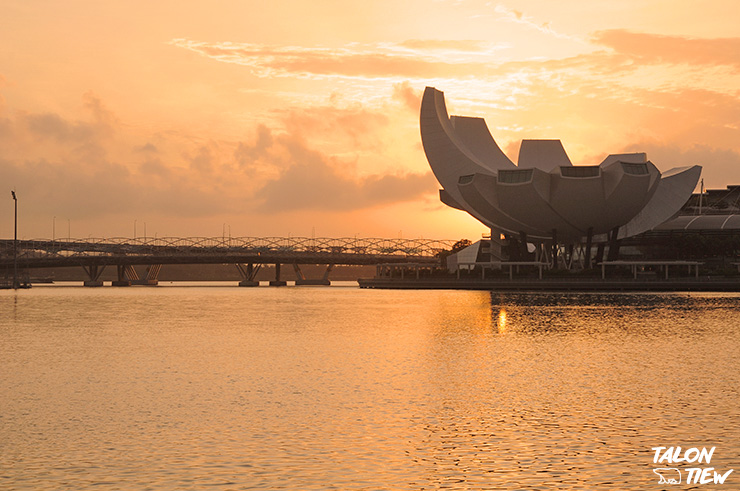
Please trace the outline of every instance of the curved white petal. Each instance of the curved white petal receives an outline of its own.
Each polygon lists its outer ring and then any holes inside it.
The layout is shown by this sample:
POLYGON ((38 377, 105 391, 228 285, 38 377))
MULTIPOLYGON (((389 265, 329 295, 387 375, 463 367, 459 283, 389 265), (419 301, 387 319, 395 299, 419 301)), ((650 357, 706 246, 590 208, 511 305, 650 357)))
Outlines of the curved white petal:
POLYGON ((534 167, 549 172, 558 167, 565 166, 573 166, 560 140, 522 140, 518 160, 518 166, 527 168, 534 167))
POLYGON ((640 212, 635 215, 630 221, 620 228, 618 238, 630 237, 652 229, 664 222, 680 211, 695 188, 700 178, 702 166, 696 165, 689 167, 675 168, 663 173, 662 177, 653 196, 640 212))
POLYGON ((494 172, 501 169, 516 169, 516 165, 505 155, 493 138, 483 118, 456 116, 451 116, 450 120, 455 130, 455 134, 480 162, 490 170, 494 172))
POLYGON ((454 200, 462 205, 464 201, 457 190, 457 183, 459 176, 490 172, 476 158, 458 137, 451 123, 447 113, 443 92, 427 86, 422 99, 420 119, 420 128, 423 147, 430 165, 435 176, 439 182, 454 200))
POLYGON ((491 223, 491 227, 514 233, 524 232, 533 237, 546 238, 550 236, 540 230, 509 215, 499 207, 500 202, 497 192, 497 180, 495 176, 480 174, 461 177, 458 187, 459 191, 464 198, 469 207, 473 209, 477 215, 485 216, 491 223))

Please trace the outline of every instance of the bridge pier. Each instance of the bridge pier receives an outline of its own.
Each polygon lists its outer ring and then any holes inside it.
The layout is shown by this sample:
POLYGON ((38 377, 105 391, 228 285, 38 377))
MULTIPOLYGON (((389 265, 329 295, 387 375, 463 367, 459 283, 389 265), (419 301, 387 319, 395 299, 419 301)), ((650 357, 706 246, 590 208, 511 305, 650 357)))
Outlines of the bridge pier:
POLYGON ((130 277, 127 273, 127 269, 133 269, 132 265, 117 265, 117 280, 112 281, 112 286, 131 286, 132 283, 130 277))
POLYGON ((270 281, 269 285, 272 286, 286 286, 288 282, 280 280, 281 267, 281 263, 275 263, 275 279, 276 280, 270 281))
POLYGON ((257 264, 257 267, 255 268, 253 263, 248 263, 245 270, 244 265, 240 263, 236 263, 235 265, 240 274, 243 279, 239 282, 239 286, 246 287, 255 287, 259 286, 259 281, 255 280, 257 274, 261 267, 261 264, 257 264))
POLYGON ((329 264, 322 278, 318 279, 307 279, 301 270, 299 265, 296 263, 293 264, 296 276, 296 280, 295 282, 296 286, 330 286, 331 283, 329 279, 329 275, 334 266, 333 264, 329 264))
MULTIPOLYGON (((161 270, 162 266, 161 264, 153 264, 147 266, 146 271, 146 278, 139 278, 137 273, 137 277, 131 279, 131 284, 134 285, 155 286, 158 285, 158 275, 161 270)), ((135 269, 133 274, 136 274, 135 269)), ((133 270, 133 266, 131 269, 133 270)))
POLYGON ((82 266, 84 271, 88 274, 89 280, 84 281, 83 285, 86 287, 98 287, 103 286, 103 282, 99 279, 106 266, 91 265, 89 266, 82 266))

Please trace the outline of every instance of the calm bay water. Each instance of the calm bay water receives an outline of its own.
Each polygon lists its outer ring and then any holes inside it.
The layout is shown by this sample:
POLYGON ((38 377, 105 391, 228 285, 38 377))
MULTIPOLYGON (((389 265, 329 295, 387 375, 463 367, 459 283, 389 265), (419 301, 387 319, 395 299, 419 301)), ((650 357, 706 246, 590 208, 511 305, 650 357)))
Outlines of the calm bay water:
POLYGON ((239 288, 232 286, 98 288, 52 287, 0 292, 0 489, 302 489, 664 489, 652 468, 691 466, 654 464, 652 446, 717 447, 709 466, 723 472, 733 469, 724 486, 696 486, 700 489, 740 489, 740 294, 509 294, 457 291, 376 291, 347 286, 324 288, 239 288))

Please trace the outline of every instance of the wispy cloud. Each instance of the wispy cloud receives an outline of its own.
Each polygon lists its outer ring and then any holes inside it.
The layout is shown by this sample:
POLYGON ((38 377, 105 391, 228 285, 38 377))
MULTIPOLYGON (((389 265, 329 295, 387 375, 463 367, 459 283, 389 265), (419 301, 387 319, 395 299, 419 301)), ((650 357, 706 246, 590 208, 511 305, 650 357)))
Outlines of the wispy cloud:
POLYGON ((494 6, 494 11, 499 19, 522 25, 526 27, 552 36, 558 38, 571 40, 582 41, 582 39, 578 37, 559 32, 553 29, 549 22, 537 22, 533 17, 526 15, 521 11, 499 4, 494 6))
POLYGON ((249 43, 207 42, 184 39, 173 39, 170 44, 222 62, 238 64, 250 67, 254 74, 261 77, 290 76, 315 77, 390 78, 404 77, 415 78, 454 77, 479 72, 481 67, 490 60, 491 54, 502 47, 478 41, 411 40, 400 43, 352 44, 340 48, 283 46, 269 46, 249 43))
POLYGON ((619 53, 626 55, 641 63, 658 64, 687 64, 710 65, 724 65, 740 69, 740 38, 726 38, 704 39, 676 36, 669 36, 635 32, 624 30, 608 30, 595 33, 593 37, 594 42, 608 47, 619 53))
MULTIPOLYGON (((614 97, 632 97, 627 93, 634 89, 671 90, 695 86, 724 93, 736 92, 740 62, 740 38, 716 39, 696 39, 612 30, 596 32, 590 40, 593 51, 565 58, 508 61, 494 55, 504 46, 472 40, 413 39, 398 43, 350 44, 341 48, 276 46, 221 42, 207 42, 182 39, 171 40, 171 44, 194 52, 217 61, 244 65, 259 77, 283 77, 325 79, 335 79, 355 85, 344 87, 347 94, 363 83, 376 85, 363 87, 365 100, 375 96, 374 91, 381 90, 385 96, 388 87, 408 82, 417 85, 435 84, 454 91, 464 106, 475 106, 515 107, 518 96, 530 93, 543 84, 568 92, 590 85, 610 86, 614 97)), ((499 12, 514 21, 533 25, 533 21, 520 12, 497 5, 499 12)), ((550 32, 549 26, 537 25, 538 29, 550 32)))

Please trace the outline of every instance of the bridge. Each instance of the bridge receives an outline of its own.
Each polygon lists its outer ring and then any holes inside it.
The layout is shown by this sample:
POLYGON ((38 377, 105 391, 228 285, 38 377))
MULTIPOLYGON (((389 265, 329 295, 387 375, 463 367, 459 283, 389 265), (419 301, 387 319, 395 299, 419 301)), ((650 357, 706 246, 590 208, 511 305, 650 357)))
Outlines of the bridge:
POLYGON ((256 275, 263 264, 275 264, 275 279, 269 283, 275 287, 287 284, 281 278, 281 265, 292 265, 296 274, 296 284, 329 284, 329 274, 335 265, 368 265, 410 263, 432 267, 439 264, 439 253, 452 247, 454 240, 358 238, 254 237, 139 238, 70 239, 62 240, 18 240, 16 253, 13 240, 0 238, 0 270, 12 273, 15 261, 19 270, 55 267, 81 266, 87 274, 86 286, 102 286, 101 275, 107 266, 117 267, 118 278, 112 285, 123 286, 134 284, 157 284, 157 277, 163 264, 234 264, 242 277, 241 286, 257 286, 256 275), (322 264, 328 266, 324 275, 321 279, 306 279, 300 269, 301 264, 322 264), (147 276, 140 279, 134 265, 147 265, 147 276))

